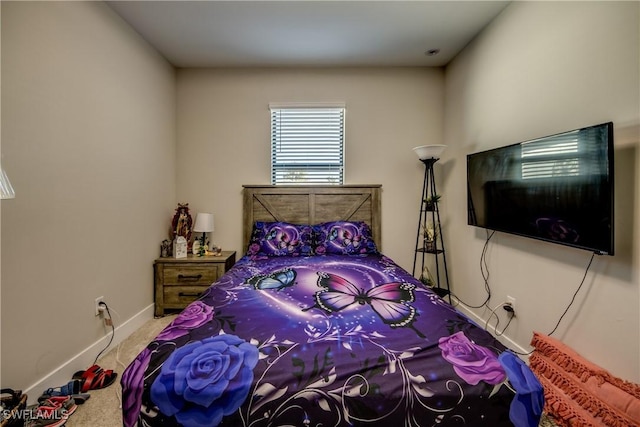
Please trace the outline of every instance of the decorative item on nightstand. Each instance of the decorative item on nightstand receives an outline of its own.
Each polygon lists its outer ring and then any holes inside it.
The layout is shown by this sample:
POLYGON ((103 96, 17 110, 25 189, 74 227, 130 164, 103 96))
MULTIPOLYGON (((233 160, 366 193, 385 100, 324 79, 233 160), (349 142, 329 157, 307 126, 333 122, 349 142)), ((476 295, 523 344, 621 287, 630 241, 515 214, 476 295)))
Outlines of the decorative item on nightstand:
POLYGON ((184 237, 187 242, 187 246, 190 246, 192 230, 192 218, 189 209, 189 203, 179 203, 171 223, 171 231, 170 235, 173 242, 179 236, 184 237))
POLYGON ((202 236, 200 241, 199 250, 197 254, 199 256, 203 256, 207 250, 206 241, 206 232, 214 232, 214 218, 213 214, 209 213, 197 213, 194 229, 195 232, 202 232, 202 236))
POLYGON ((172 256, 172 243, 170 240, 166 239, 162 241, 161 246, 161 257, 167 257, 172 256))
POLYGON ((194 238, 191 251, 193 255, 200 256, 200 250, 204 248, 202 247, 199 239, 198 238, 194 238))
POLYGON ((178 236, 174 239, 173 246, 173 257, 176 258, 186 258, 187 256, 187 243, 186 239, 182 236, 178 236))

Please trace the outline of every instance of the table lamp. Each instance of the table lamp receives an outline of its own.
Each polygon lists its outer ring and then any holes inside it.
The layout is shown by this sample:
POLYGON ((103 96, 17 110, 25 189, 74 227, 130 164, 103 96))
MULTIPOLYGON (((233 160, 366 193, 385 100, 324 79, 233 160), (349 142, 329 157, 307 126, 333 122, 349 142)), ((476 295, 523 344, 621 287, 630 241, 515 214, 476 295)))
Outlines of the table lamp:
POLYGON ((201 245, 204 247, 206 240, 206 232, 214 232, 214 218, 213 214, 209 213, 197 213, 195 224, 193 230, 195 232, 202 232, 201 245))

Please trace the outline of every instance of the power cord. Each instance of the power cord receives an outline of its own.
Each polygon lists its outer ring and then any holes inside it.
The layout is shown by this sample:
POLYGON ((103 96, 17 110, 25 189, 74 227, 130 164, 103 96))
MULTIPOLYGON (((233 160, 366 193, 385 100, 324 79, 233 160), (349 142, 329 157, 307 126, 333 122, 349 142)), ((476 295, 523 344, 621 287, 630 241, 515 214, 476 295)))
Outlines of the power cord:
POLYGON ((580 284, 576 291, 575 291, 569 304, 563 313, 560 317, 554 328, 547 336, 550 336, 556 331, 562 320, 574 302, 576 297, 583 285, 585 281, 587 275, 596 253, 593 252, 590 260, 586 268, 584 275, 580 284))
MULTIPOLYGON (((120 353, 121 347, 123 344, 123 342, 121 342, 117 345, 116 350, 116 356, 115 354, 116 363, 120 365, 122 367, 123 371, 123 373, 127 366, 120 359, 120 353)), ((122 396, 120 390, 122 389, 118 388, 115 388, 115 392, 117 399, 119 403, 119 409, 122 409, 122 396)))
MULTIPOLYGON (((562 320, 574 302, 576 297, 583 285, 585 281, 590 268, 596 253, 594 252, 591 257, 589 262, 586 268, 582 279, 579 286, 574 293, 570 302, 559 319, 552 331, 546 335, 551 336, 556 331, 562 320)), ((525 353, 510 350, 514 353, 525 356, 531 355, 535 350, 534 349, 529 352, 525 353)))
MULTIPOLYGON (((111 344, 114 338, 115 334, 115 328, 113 323, 113 319, 109 308, 106 303, 102 302, 99 305, 99 309, 103 314, 106 309, 109 318, 105 318, 105 323, 111 326, 112 330, 112 334, 108 344, 96 357, 94 364, 96 363, 99 357, 111 344)), ((122 342, 116 346, 116 350, 115 359, 116 363, 122 366, 123 370, 127 367, 120 359, 120 351, 122 344, 122 342)), ((115 394, 117 398, 118 402, 120 402, 119 409, 122 409, 122 404, 121 393, 119 388, 115 388, 115 394)), ((113 311, 118 314, 115 310, 113 311)))
POLYGON ((515 316, 515 312, 513 311, 509 311, 510 315, 510 316, 506 325, 502 331, 500 332, 497 331, 497 323, 496 325, 496 329, 494 329, 494 332, 496 336, 503 336, 506 330, 509 326, 512 320, 515 316))
MULTIPOLYGON (((112 331, 110 339, 108 343, 98 354, 95 359, 93 364, 95 365, 97 361, 104 351, 110 346, 113 341, 115 334, 115 329, 110 311, 108 305, 103 301, 98 304, 99 308, 105 307, 104 308, 109 318, 105 318, 105 323, 111 326, 112 331)), ((104 315, 104 311, 103 312, 104 315)))
POLYGON ((480 266, 481 274, 483 278, 485 290, 487 294, 485 301, 480 305, 472 305, 468 304, 461 299, 456 295, 451 292, 451 295, 460 303, 470 308, 481 308, 487 305, 491 297, 491 291, 489 283, 489 272, 488 265, 486 259, 486 255, 488 247, 489 242, 495 233, 493 230, 490 235, 487 229, 486 231, 486 238, 481 255, 480 260, 480 266))
POLYGON ((485 323, 484 329, 487 330, 488 330, 488 325, 492 317, 495 315, 497 320, 496 323, 494 330, 498 327, 500 321, 498 316, 495 313, 497 310, 503 306, 504 302, 500 304, 493 309, 491 311, 485 323))
POLYGON ((484 329, 488 330, 490 320, 494 315, 496 318, 496 323, 494 326, 494 336, 502 336, 510 324, 512 320, 515 316, 515 312, 512 307, 508 301, 504 301, 491 310, 491 312, 485 323, 484 329), (500 319, 496 312, 501 308, 510 313, 510 316, 506 325, 501 332, 498 332, 498 327, 500 323, 500 319))

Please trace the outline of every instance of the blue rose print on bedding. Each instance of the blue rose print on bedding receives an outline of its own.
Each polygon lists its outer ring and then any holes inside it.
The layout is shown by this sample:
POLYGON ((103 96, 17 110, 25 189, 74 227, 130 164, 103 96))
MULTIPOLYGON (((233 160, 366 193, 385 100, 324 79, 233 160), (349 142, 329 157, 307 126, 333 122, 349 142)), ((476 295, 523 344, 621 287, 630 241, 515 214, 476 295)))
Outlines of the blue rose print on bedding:
POLYGON ((253 370, 258 361, 259 351, 255 346, 234 335, 223 334, 190 343, 172 353, 162 366, 160 373, 151 386, 151 399, 165 415, 175 416, 179 424, 187 427, 196 426, 217 426, 224 416, 232 413, 239 408, 248 395, 253 378, 253 370))

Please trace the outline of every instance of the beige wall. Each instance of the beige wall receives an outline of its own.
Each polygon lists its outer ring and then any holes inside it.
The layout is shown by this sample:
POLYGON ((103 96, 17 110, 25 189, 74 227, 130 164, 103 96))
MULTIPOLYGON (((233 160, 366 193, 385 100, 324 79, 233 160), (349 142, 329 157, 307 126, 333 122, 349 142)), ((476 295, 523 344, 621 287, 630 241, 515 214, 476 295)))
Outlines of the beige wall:
MULTIPOLYGON (((436 68, 334 69, 180 70, 177 74, 105 5, 92 2, 2 2, 2 159, 19 196, 2 204, 2 299, 1 304, 2 385, 25 389, 104 336, 106 330, 93 314, 93 300, 102 294, 116 312, 116 323, 125 322, 152 303, 152 264, 177 200, 189 202, 193 213, 204 211, 216 213, 215 243, 241 252, 241 184, 269 184, 269 102, 345 102, 347 107, 346 151, 346 184, 375 183, 383 184, 383 251, 406 268, 411 268, 423 169, 410 149, 417 145, 446 142, 449 146, 437 168, 453 287, 462 298, 477 305, 484 297, 478 262, 486 234, 466 225, 465 155, 471 152, 608 120, 616 124, 617 256, 596 258, 580 295, 556 335, 589 358, 630 380, 640 380, 639 204, 638 3, 515 2, 444 71, 436 68)), ((497 233, 487 254, 495 305, 509 295, 517 298, 518 315, 506 336, 525 348, 533 330, 550 331, 578 286, 590 255, 584 252, 497 233)), ((488 313, 476 310, 470 314, 484 320, 488 313)))
MULTIPOLYGON (((448 171, 445 189, 444 209, 447 215, 455 293, 470 304, 480 304, 485 296, 479 261, 485 238, 484 231, 466 225, 465 156, 469 153, 606 121, 613 121, 615 134, 616 226, 616 257, 596 256, 579 296, 554 335, 594 362, 629 380, 640 381, 640 310, 639 306, 640 222, 639 146, 640 142, 639 4, 635 2, 514 2, 446 69, 445 133, 449 156, 442 166, 448 171)), ((506 333, 517 344, 527 348, 533 331, 550 333, 581 281, 591 253, 500 233, 491 240, 488 256, 493 307, 512 295, 517 301, 517 316, 506 333)), ((473 310, 484 320, 488 311, 473 310)))
POLYGON ((243 184, 270 184, 270 118, 268 106, 272 102, 346 102, 346 156, 345 184, 383 184, 382 243, 384 251, 407 269, 411 269, 424 167, 411 150, 416 145, 441 143, 443 136, 443 70, 434 68, 397 68, 363 69, 333 69, 179 70, 178 75, 178 118, 177 193, 180 201, 189 202, 194 211, 214 212, 216 229, 212 239, 225 248, 243 251, 241 230, 242 220, 241 192, 243 184))
MULTIPOLYGON (((118 326, 153 302, 152 262, 159 252, 175 202, 175 73, 172 67, 154 51, 102 2, 2 2, 2 159, 18 195, 15 199, 2 202, 2 301, 1 316, 2 358, 2 387, 27 388, 106 335, 108 331, 94 314, 94 298, 104 295, 118 326)), ((68 366, 67 378, 74 370, 87 366, 68 366)))

